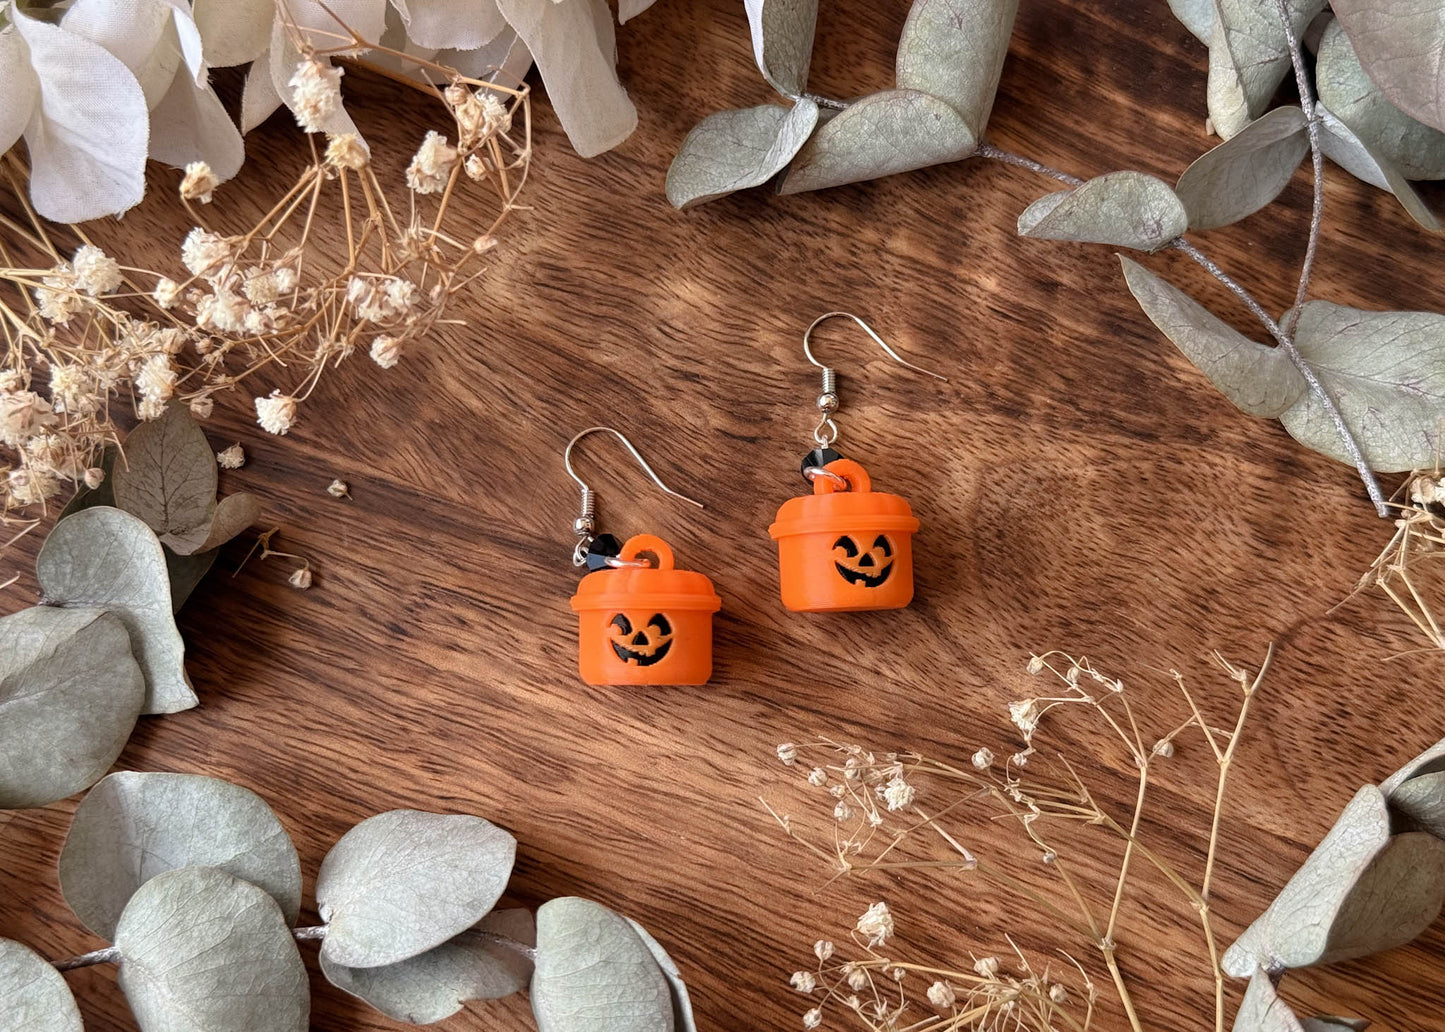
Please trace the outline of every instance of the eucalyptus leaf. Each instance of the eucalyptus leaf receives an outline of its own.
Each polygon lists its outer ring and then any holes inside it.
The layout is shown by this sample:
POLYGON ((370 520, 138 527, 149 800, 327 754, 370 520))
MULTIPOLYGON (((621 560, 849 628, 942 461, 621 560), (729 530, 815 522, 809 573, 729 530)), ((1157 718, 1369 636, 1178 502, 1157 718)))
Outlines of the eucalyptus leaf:
POLYGON ((125 461, 114 473, 114 494, 117 506, 138 517, 178 553, 185 554, 198 548, 177 547, 176 540, 167 540, 168 534, 181 538, 209 524, 216 505, 218 475, 215 456, 203 432, 184 405, 172 404, 155 420, 138 424, 125 439, 125 461))
POLYGON ((1274 418, 1290 408, 1309 390, 1304 377, 1281 349, 1261 345, 1236 331, 1183 292, 1127 257, 1120 256, 1127 285, 1147 316, 1238 408, 1251 415, 1274 418))
POLYGON ((806 86, 816 27, 818 0, 744 0, 757 66, 767 81, 782 95, 795 99, 801 96, 806 86))
POLYGON ((1189 224, 1183 204, 1168 185, 1155 177, 1136 172, 1120 171, 1094 178, 1077 187, 1047 195, 1027 208, 1018 218, 1018 233, 1023 236, 1044 239, 1099 243, 1153 251, 1182 234, 1189 224))
MULTIPOLYGON (((1295 332, 1295 345, 1335 402, 1373 469, 1383 473, 1430 467, 1441 453, 1441 429, 1445 424, 1445 315, 1426 312, 1386 312, 1366 311, 1313 300, 1302 307, 1295 332)), ((1306 394, 1279 417, 1288 432, 1303 444, 1344 462, 1351 461, 1331 420, 1314 394, 1306 394)))
MULTIPOLYGON (((1237 81, 1247 123, 1263 113, 1286 75, 1291 72, 1291 62, 1285 27, 1275 0, 1217 0, 1217 15, 1210 50, 1211 78, 1215 73, 1215 63, 1228 65, 1237 81)), ((1295 35, 1302 38, 1306 28, 1325 6, 1325 0, 1286 0, 1295 35)), ((1244 125, 1234 126, 1227 118, 1228 132, 1216 117, 1216 126, 1227 139, 1244 125)), ((1211 105, 1211 117, 1216 113, 1211 105)))
POLYGON ((36 559, 36 574, 46 606, 106 608, 119 616, 130 636, 131 649, 146 679, 146 700, 142 713, 171 713, 194 707, 198 702, 183 668, 184 644, 175 624, 164 552, 153 532, 138 518, 116 508, 96 507, 82 510, 58 522, 42 546, 36 559))
POLYGON ((1341 23, 1335 19, 1324 29, 1316 69, 1317 89, 1320 101, 1375 153, 1393 165, 1409 180, 1434 180, 1445 178, 1445 133, 1414 119, 1393 105, 1366 74, 1341 23))
POLYGON ((288 924, 296 923, 301 903, 301 873, 296 851, 287 833, 265 802, 255 792, 222 780, 198 775, 125 771, 109 775, 90 792, 77 808, 59 860, 59 879, 64 898, 81 922, 98 936, 110 940, 129 899, 143 884, 165 871, 187 867, 207 867, 221 869, 268 892, 277 901, 288 924))
POLYGON ((167 871, 146 882, 130 899, 116 929, 115 944, 121 955, 118 980, 142 1032, 306 1032, 310 1003, 306 971, 286 920, 273 898, 263 890, 216 868, 193 867, 167 871))
POLYGON ((64 977, 50 963, 23 944, 7 939, 0 939, 0 1032, 81 1032, 83 1026, 78 1008, 64 977))
POLYGON ((1389 161, 1371 151, 1348 127, 1323 105, 1315 105, 1320 122, 1320 142, 1322 153, 1358 178, 1393 194, 1417 223, 1434 232, 1442 229, 1438 219, 1405 178, 1389 161))
POLYGON ((628 922, 650 951, 668 982, 673 1002, 673 1027, 676 1032, 697 1032, 689 992, 676 964, 658 941, 637 921, 627 917, 628 922))
POLYGON ((1332 8, 1344 27, 1364 69, 1394 105, 1413 117, 1437 129, 1445 130, 1445 68, 1440 59, 1445 46, 1445 6, 1432 2, 1386 3, 1381 0, 1333 0, 1332 8))
POLYGON ((993 105, 1018 7, 1018 0, 914 0, 901 34, 896 61, 896 86, 929 94, 949 103, 961 116, 976 138, 982 138, 993 105))
POLYGON ((1267 112, 1231 138, 1197 158, 1181 176, 1174 190, 1187 212, 1189 229, 1205 230, 1231 224, 1265 207, 1282 192, 1309 151, 1307 121, 1298 107, 1280 107, 1267 112))
POLYGON ((1261 967, 1272 970, 1335 962, 1380 952, 1410 941, 1434 921, 1445 898, 1445 841, 1417 831, 1392 836, 1386 799, 1379 788, 1372 785, 1361 788, 1329 833, 1265 911, 1226 952, 1221 966, 1230 976, 1246 977, 1261 967))
POLYGON ((108 443, 103 446, 98 465, 103 471, 105 476, 100 485, 93 489, 81 485, 59 514, 60 520, 82 509, 98 506, 115 506, 113 472, 120 450, 113 444, 108 443))
POLYGON ((368 969, 393 964, 432 949, 478 922, 495 904, 507 885, 515 857, 516 841, 510 834, 479 817, 394 809, 363 821, 344 834, 323 861, 316 884, 317 909, 329 928, 320 952, 331 964, 368 969))
POLYGON ((214 564, 218 555, 218 550, 199 552, 180 557, 166 548, 165 557, 171 594, 172 613, 179 611, 214 564))
POLYGON ((1267 972, 1257 968, 1250 976, 1250 980, 1233 1025, 1233 1032, 1303 1032, 1302 1024, 1288 1004, 1280 998, 1267 972))
POLYGON ((98 780, 120 755, 140 713, 145 696, 144 678, 131 652, 130 639, 120 619, 100 609, 35 607, 0 618, 0 809, 41 806, 72 795, 98 780))
POLYGON ((1303 1019, 1301 1023, 1303 1032, 1364 1032, 1371 1025, 1367 1019, 1325 1016, 1303 1019))
POLYGON ((667 173, 666 192, 670 203, 682 209, 767 182, 787 165, 812 133, 818 121, 818 105, 812 99, 800 99, 791 109, 776 105, 718 112, 701 121, 687 136, 667 173))
POLYGON ((1214 0, 1168 0, 1171 10, 1179 21, 1202 43, 1209 45, 1215 21, 1214 0))
POLYGON ((498 942, 498 936, 527 947, 535 944, 535 926, 531 913, 524 909, 507 909, 488 914, 478 925, 428 951, 395 964, 372 968, 352 968, 334 964, 322 955, 321 968, 328 981, 393 1019, 419 1025, 438 1022, 458 1012, 466 1001, 494 999, 514 994, 527 986, 533 967, 529 957, 498 942))
POLYGON ((956 110, 936 97, 913 90, 888 90, 862 97, 819 127, 794 159, 779 187, 780 194, 791 194, 882 177, 968 157, 977 150, 977 138, 956 110))
POLYGON ((667 978, 646 943, 624 917, 597 903, 574 896, 549 900, 537 912, 537 945, 530 997, 539 1032, 674 1032, 674 1003, 667 978))

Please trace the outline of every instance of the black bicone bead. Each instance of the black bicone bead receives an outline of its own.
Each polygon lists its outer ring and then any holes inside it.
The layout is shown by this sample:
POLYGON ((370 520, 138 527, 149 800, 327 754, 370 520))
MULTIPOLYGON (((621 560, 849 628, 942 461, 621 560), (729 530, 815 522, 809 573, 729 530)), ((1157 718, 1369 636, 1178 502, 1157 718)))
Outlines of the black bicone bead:
POLYGON ((586 558, 586 564, 589 571, 595 571, 607 568, 607 559, 618 556, 622 549, 622 545, 618 538, 610 534, 602 534, 594 537, 589 546, 586 558))
POLYGON ((807 479, 806 470, 813 467, 825 467, 830 463, 844 457, 841 453, 830 447, 821 447, 811 450, 803 459, 800 467, 806 480, 807 479))

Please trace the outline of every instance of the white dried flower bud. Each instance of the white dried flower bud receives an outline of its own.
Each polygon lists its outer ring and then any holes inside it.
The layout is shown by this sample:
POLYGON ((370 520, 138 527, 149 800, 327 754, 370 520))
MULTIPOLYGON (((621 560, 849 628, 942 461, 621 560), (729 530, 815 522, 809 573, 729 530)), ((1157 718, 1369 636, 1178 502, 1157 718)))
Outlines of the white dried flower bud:
POLYGON ((294 424, 297 406, 295 397, 284 395, 278 389, 273 391, 269 397, 254 399, 258 424, 269 433, 285 435, 294 424))
POLYGON ((872 905, 857 921, 855 930, 862 935, 866 936, 870 947, 881 945, 894 934, 895 928, 893 917, 885 902, 879 902, 872 905))
POLYGON ((410 189, 419 194, 438 193, 445 189, 458 155, 457 150, 449 145, 445 136, 429 130, 406 171, 406 180, 410 189))
POLYGON ((835 951, 835 946, 833 942, 826 940, 819 940, 815 943, 814 952, 820 962, 826 962, 832 957, 835 951))
POLYGON ((356 133, 344 133, 330 137, 325 154, 326 161, 337 167, 358 170, 366 166, 369 161, 369 156, 365 145, 356 133))
POLYGON ((292 91, 290 106, 299 125, 308 133, 324 132, 327 119, 341 107, 341 100, 339 83, 343 72, 315 57, 302 61, 289 81, 292 91))
POLYGON ((241 447, 238 442, 217 453, 216 457, 218 465, 223 469, 232 470, 240 468, 244 464, 245 456, 241 447))
POLYGON ((1036 675, 1042 672, 1045 667, 1045 663, 1041 656, 1031 656, 1026 668, 1029 675, 1036 675))
POLYGON ((334 498, 341 498, 349 495, 349 485, 345 482, 339 479, 334 479, 326 489, 328 494, 334 498))
POLYGON ((797 762, 798 752, 796 745, 792 743, 783 743, 778 746, 776 752, 780 761, 786 765, 792 766, 797 762))
POLYGON ((1165 739, 1156 743, 1153 748, 1153 753, 1167 759, 1175 756, 1176 748, 1172 740, 1165 739))
POLYGON ((826 785, 828 781, 828 775, 825 769, 821 767, 815 767, 808 776, 808 782, 815 787, 822 787, 826 785))
POLYGON ((985 957, 975 961, 973 969, 977 974, 984 978, 991 979, 996 978, 1000 969, 1000 960, 996 957, 985 957))
POLYGON ((816 1007, 806 1011, 802 1017, 802 1021, 804 1029, 810 1030, 818 1028, 821 1024, 822 1018, 822 1013, 821 1008, 816 1007))
POLYGON ((195 200, 205 204, 211 203, 213 192, 221 182, 206 161, 194 161, 185 166, 184 176, 180 185, 180 196, 186 200, 195 200))
POLYGON ((1069 994, 1067 988, 1061 984, 1056 983, 1050 986, 1048 993, 1050 1000, 1056 1004, 1063 1004, 1069 1001, 1069 994))
POLYGON ((911 805, 915 797, 915 788, 900 775, 895 775, 883 789, 883 798, 889 811, 898 811, 911 805))
POLYGON ((402 343, 398 338, 388 335, 380 335, 373 340, 370 350, 370 356, 377 365, 384 369, 391 369, 397 365, 402 354, 402 343))
POLYGON ((105 480, 106 476, 104 469, 100 467, 91 467, 86 470, 83 476, 83 482, 86 487, 91 490, 97 490, 105 480))
POLYGON ((987 770, 992 767, 995 760, 994 754, 987 747, 982 747, 975 752, 971 758, 971 762, 974 768, 981 771, 987 770))
POLYGON ((931 1005, 939 1011, 944 1011, 953 1007, 956 997, 954 988, 946 981, 939 980, 931 984, 927 991, 927 997, 931 1005))
POLYGON ((72 262, 76 285, 92 296, 111 293, 123 283, 123 275, 118 262, 93 245, 85 244, 78 248, 73 257, 72 262))
POLYGON ((796 990, 803 993, 811 993, 816 987, 816 979, 813 973, 804 970, 794 971, 790 979, 791 986, 796 990))
POLYGON ((214 408, 214 400, 208 396, 198 396, 189 401, 189 408, 192 415, 197 419, 204 420, 210 417, 214 408))
POLYGON ((303 566, 294 571, 288 578, 288 583, 295 588, 303 590, 308 589, 312 584, 313 580, 313 576, 309 567, 303 566))

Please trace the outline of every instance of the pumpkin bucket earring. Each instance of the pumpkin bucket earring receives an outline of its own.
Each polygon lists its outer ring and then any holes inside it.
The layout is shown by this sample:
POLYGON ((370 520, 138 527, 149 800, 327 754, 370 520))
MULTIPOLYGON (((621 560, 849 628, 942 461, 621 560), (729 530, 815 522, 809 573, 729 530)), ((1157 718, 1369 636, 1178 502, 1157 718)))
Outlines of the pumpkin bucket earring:
POLYGON ((834 418, 839 408, 836 372, 813 357, 810 340, 813 330, 825 320, 837 317, 852 319, 893 359, 909 369, 946 382, 946 378, 904 360, 859 317, 845 312, 828 312, 812 322, 804 335, 804 351, 808 361, 822 370, 822 392, 816 402, 821 418, 812 435, 816 446, 802 460, 802 473, 813 493, 785 501, 768 533, 779 545, 782 602, 789 610, 812 612, 874 610, 906 607, 913 597, 912 535, 920 527, 907 501, 898 495, 874 491, 868 474, 859 463, 845 458, 833 446, 839 432, 834 418))
POLYGON ((589 568, 570 604, 579 617, 579 668, 582 679, 592 685, 702 685, 710 678, 712 664, 712 615, 722 606, 710 580, 699 572, 675 569, 673 550, 661 538, 648 534, 633 536, 623 543, 610 534, 596 534, 596 493, 573 471, 571 450, 586 434, 608 432, 620 441, 657 487, 667 494, 701 508, 703 504, 668 487, 623 434, 613 428, 597 426, 579 432, 567 445, 563 457, 567 473, 581 488, 581 513, 572 525, 578 539, 573 551, 573 565, 589 568))

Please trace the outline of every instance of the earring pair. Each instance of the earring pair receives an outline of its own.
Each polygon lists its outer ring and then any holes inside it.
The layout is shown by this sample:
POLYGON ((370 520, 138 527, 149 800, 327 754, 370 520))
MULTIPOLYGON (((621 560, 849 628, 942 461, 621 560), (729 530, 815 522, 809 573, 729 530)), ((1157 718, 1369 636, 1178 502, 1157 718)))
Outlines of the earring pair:
MULTIPOLYGON (((600 432, 615 435, 660 491, 702 509, 702 503, 667 486, 627 438, 612 427, 594 426, 575 434, 564 449, 564 467, 581 490, 581 512, 574 522, 573 564, 588 569, 570 603, 579 618, 579 669, 584 682, 595 685, 700 685, 709 679, 712 666, 712 618, 722 605, 711 581, 701 572, 677 569, 671 548, 661 538, 645 533, 621 542, 611 534, 598 534, 596 494, 572 467, 571 450, 587 435, 600 432)), ((801 471, 813 494, 787 499, 768 532, 778 543, 781 597, 788 610, 814 612, 885 609, 907 607, 913 596, 912 537, 920 525, 903 497, 873 490, 865 468, 837 451, 839 398, 836 371, 815 359, 810 341, 814 330, 828 318, 850 318, 895 361, 909 369, 946 382, 946 378, 905 360, 857 315, 832 311, 815 319, 804 333, 804 354, 810 363, 822 370, 822 391, 815 404, 821 417, 812 434, 815 447, 802 458, 801 471)))

